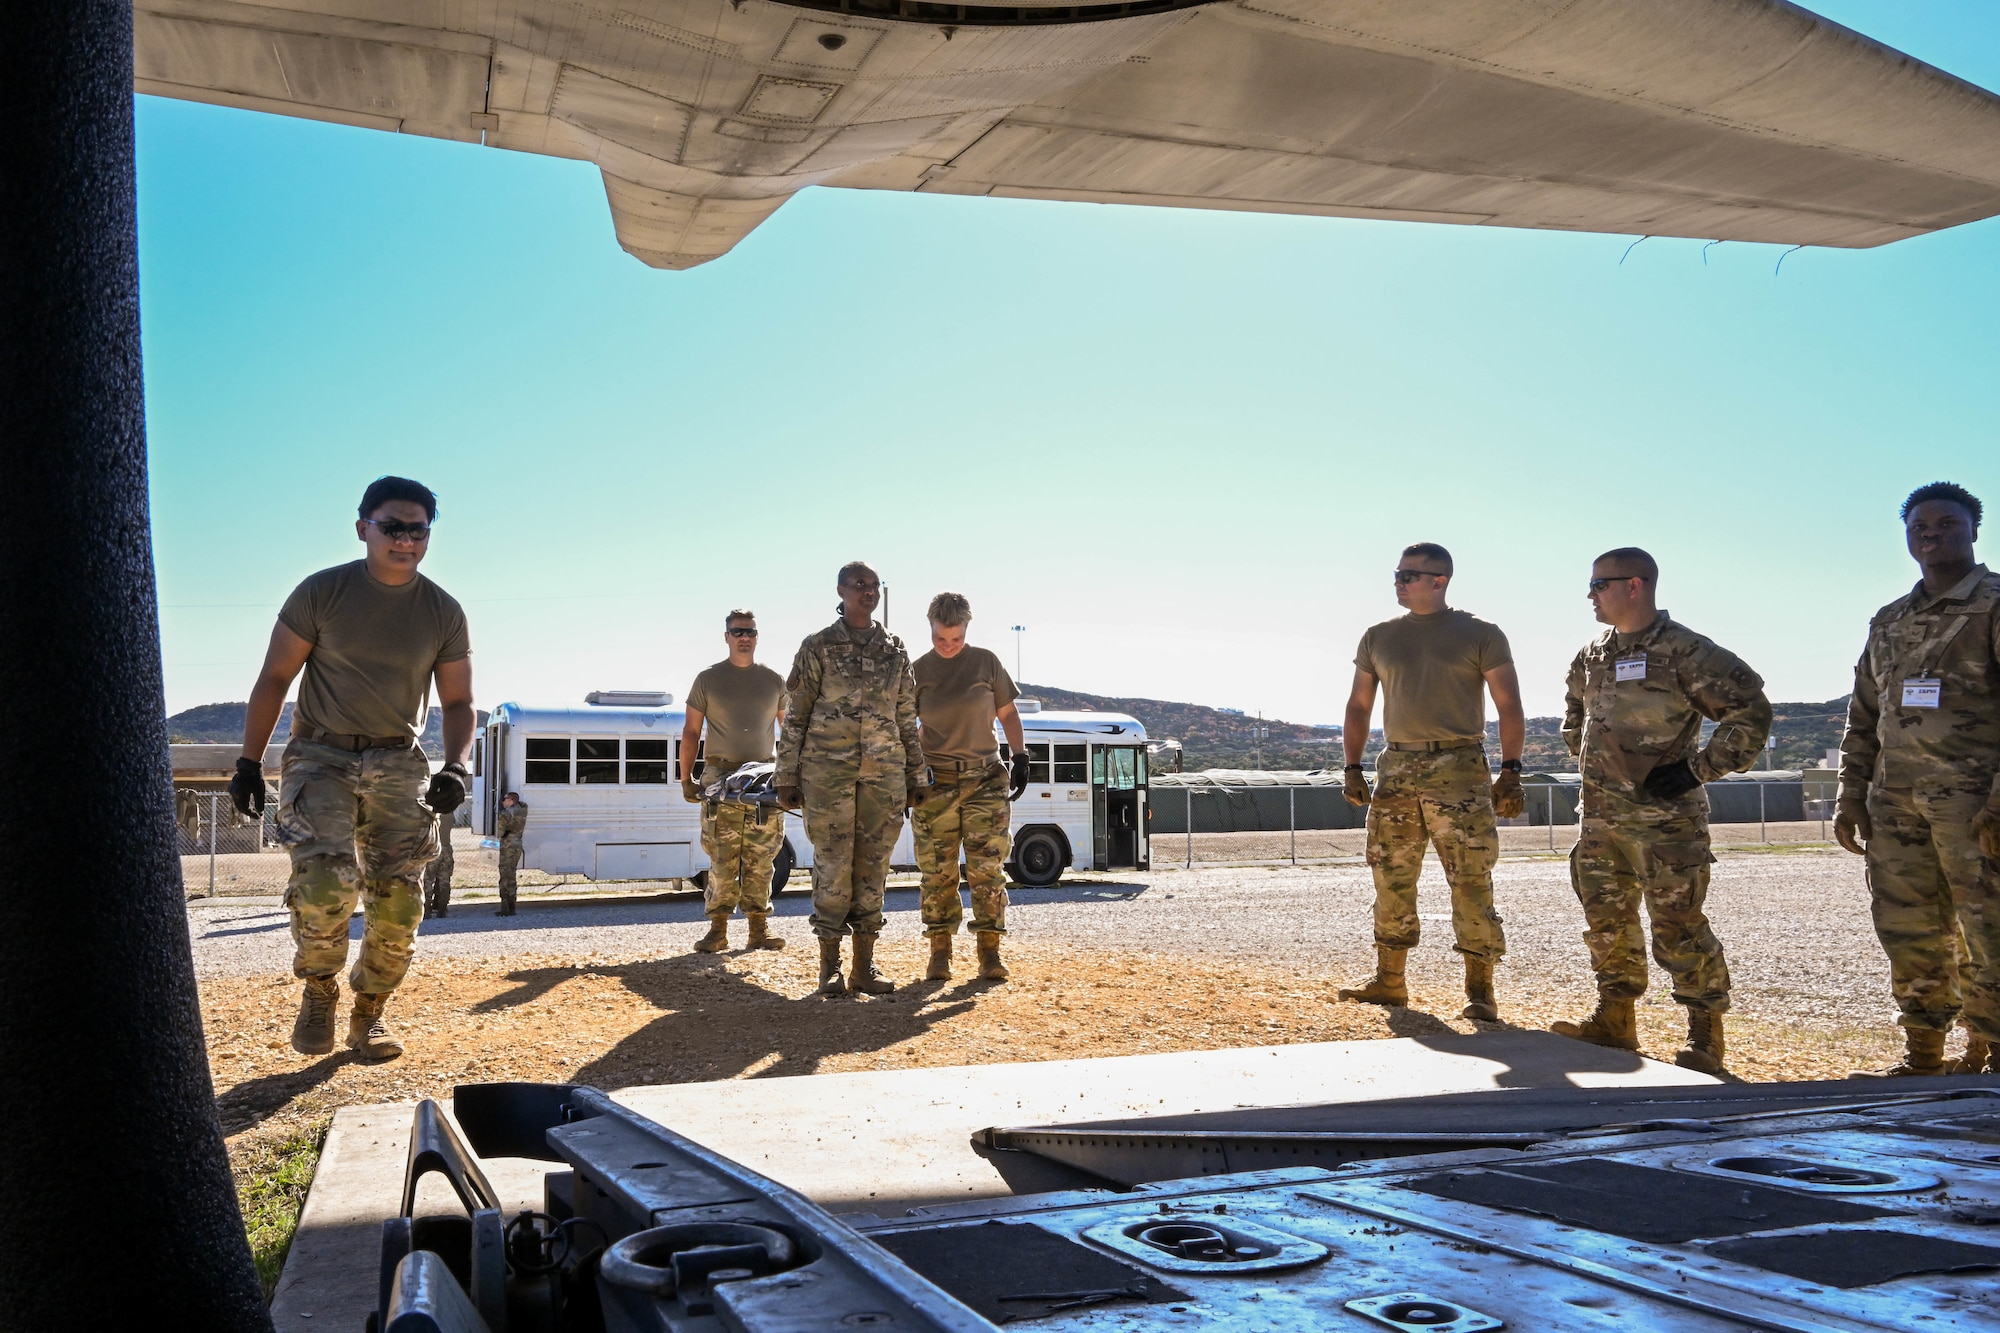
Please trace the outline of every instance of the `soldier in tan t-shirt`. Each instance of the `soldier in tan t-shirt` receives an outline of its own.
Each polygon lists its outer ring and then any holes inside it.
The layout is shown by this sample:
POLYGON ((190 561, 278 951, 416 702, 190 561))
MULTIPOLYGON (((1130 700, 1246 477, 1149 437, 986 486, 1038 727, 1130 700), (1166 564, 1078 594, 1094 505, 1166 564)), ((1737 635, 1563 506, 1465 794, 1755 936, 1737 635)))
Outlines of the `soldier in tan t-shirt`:
POLYGON ((725 640, 730 656, 700 672, 689 692, 680 749, 682 790, 687 800, 701 803, 701 843, 710 860, 703 892, 710 930, 693 948, 702 953, 727 949, 727 921, 740 904, 749 922, 747 949, 781 949, 786 941, 768 932, 775 862, 784 839, 782 808, 772 803, 725 799, 727 779, 746 765, 773 762, 776 730, 784 712, 784 678, 754 661, 758 635, 754 613, 738 608, 725 617, 725 640), (699 780, 692 773, 698 752, 702 756, 699 780))
POLYGON ((1506 950, 1501 918, 1493 906, 1492 871, 1499 851, 1495 814, 1516 817, 1524 805, 1519 773, 1526 726, 1506 636, 1495 626, 1445 604, 1453 566, 1449 552, 1433 542, 1406 547, 1395 573, 1395 593, 1408 614, 1370 628, 1361 639, 1343 733, 1346 799, 1367 807, 1367 858, 1375 880, 1374 935, 1378 958, 1375 976, 1363 984, 1339 991, 1340 998, 1394 1006, 1407 1005, 1406 958, 1421 936, 1416 895, 1426 844, 1435 847, 1450 886, 1456 949, 1465 960, 1466 1019, 1498 1020, 1492 968, 1506 950), (1378 685, 1384 694, 1384 728, 1389 748, 1378 758, 1377 785, 1372 792, 1361 765, 1378 685), (1492 781, 1485 754, 1484 699, 1490 690, 1499 718, 1501 773, 1492 781))
POLYGON ((933 598, 927 611, 933 649, 912 664, 924 756, 934 781, 912 813, 913 837, 922 882, 921 917, 932 947, 927 980, 949 980, 953 938, 964 916, 959 890, 961 853, 973 907, 971 930, 976 936, 981 979, 999 981, 1010 976, 999 951, 1007 904, 1005 863, 1011 846, 1011 791, 1025 785, 1027 758, 1023 729, 1014 702, 1019 693, 995 653, 965 644, 970 602, 960 593, 944 592, 933 598), (1005 731, 1013 762, 1012 769, 1001 761, 994 731, 996 723, 1005 731))

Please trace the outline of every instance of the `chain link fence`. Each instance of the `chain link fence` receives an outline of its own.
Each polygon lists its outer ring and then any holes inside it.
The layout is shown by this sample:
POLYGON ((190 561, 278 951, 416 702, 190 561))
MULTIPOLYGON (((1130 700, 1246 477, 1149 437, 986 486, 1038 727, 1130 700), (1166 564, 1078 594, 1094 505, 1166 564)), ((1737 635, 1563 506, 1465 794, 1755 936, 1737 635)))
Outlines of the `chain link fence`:
MULTIPOLYGON (((1365 808, 1348 805, 1338 781, 1263 785, 1203 784, 1196 775, 1180 775, 1174 786, 1155 784, 1149 792, 1151 859, 1153 866, 1212 864, 1303 864, 1358 859, 1366 855, 1365 808)), ((1716 845, 1800 845, 1832 842, 1833 793, 1791 776, 1767 779, 1735 778, 1708 785, 1711 840, 1716 845)), ((1576 783, 1528 782, 1524 815, 1498 821, 1501 855, 1566 855, 1578 837, 1580 788, 1576 783)))
MULTIPOLYGON (((282 895, 290 873, 290 859, 275 835, 276 799, 269 800, 261 820, 243 817, 234 807, 226 790, 175 788, 175 809, 184 891, 190 897, 282 895)), ((497 857, 469 835, 471 809, 469 803, 456 813, 454 848, 457 864, 454 883, 469 887, 492 887, 497 884, 497 857)), ((561 883, 558 878, 531 871, 520 872, 522 887, 561 883)))

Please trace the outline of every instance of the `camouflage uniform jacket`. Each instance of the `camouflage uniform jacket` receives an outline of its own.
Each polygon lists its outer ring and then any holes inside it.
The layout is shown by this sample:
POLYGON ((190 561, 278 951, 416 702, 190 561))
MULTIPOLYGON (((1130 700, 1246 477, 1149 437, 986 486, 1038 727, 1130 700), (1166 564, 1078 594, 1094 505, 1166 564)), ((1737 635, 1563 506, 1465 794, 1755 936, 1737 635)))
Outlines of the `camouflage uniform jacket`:
POLYGON ((1882 608, 1871 620, 1866 645, 1857 665, 1842 748, 1840 779, 1842 796, 1862 795, 1871 783, 1894 789, 1948 786, 1984 795, 2000 785, 2000 578, 1981 564, 1947 592, 1931 597, 1919 582, 1911 592, 1882 608), (1906 707, 1904 681, 1921 678, 1939 681, 1937 707, 1906 707))
POLYGON ((524 803, 518 802, 510 809, 504 806, 499 808, 496 815, 496 830, 501 840, 505 841, 510 839, 518 842, 524 834, 528 818, 528 806, 524 803))
POLYGON ((1584 814, 1588 817, 1653 819, 1705 816, 1706 795, 1699 787, 1669 802, 1645 795, 1643 781, 1656 766, 1685 759, 1702 782, 1749 768, 1761 752, 1774 716, 1760 677, 1733 654, 1660 612, 1651 626, 1629 635, 1609 629, 1577 654, 1568 672, 1563 736, 1572 754, 1580 756, 1584 814), (1697 748, 1703 718, 1718 723, 1708 745, 1697 748))
POLYGON ((841 620, 803 640, 787 680, 787 705, 778 745, 774 786, 799 786, 801 763, 806 758, 837 758, 887 769, 903 768, 908 787, 924 786, 924 766, 915 701, 916 691, 910 660, 901 640, 878 625, 858 633, 841 620))

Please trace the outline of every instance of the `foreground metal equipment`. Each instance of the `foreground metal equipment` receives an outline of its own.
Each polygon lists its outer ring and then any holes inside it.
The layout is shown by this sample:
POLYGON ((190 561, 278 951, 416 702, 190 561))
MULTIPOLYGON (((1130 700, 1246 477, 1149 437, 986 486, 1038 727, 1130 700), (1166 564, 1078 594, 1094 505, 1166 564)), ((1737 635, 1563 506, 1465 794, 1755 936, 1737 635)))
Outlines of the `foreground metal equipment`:
MULTIPOLYGON (((478 1166, 432 1103, 418 1109, 404 1217, 387 1226, 381 1316, 389 1329, 546 1330, 976 1328, 1026 1321, 1045 1330, 1207 1327, 1309 1330, 1778 1330, 1790 1333, 1992 1329, 2000 1318, 2000 1080, 1953 1079, 1883 1091, 1875 1084, 1622 1090, 1628 1097, 1570 1088, 1513 1100, 1489 1130, 1468 1124, 1479 1103, 1509 1102, 1505 1093, 1296 1111, 1341 1112, 1348 1165, 1275 1169, 925 1208, 897 1218, 832 1217, 796 1195, 583 1088, 512 1084, 460 1088, 455 1107, 469 1137, 491 1155, 536 1153, 569 1166, 549 1176, 546 1210, 503 1221, 478 1166), (418 1175, 435 1168, 450 1177, 468 1216, 408 1219, 418 1175), (1462 1151, 1435 1152, 1456 1133, 1462 1151)), ((1233 1132, 1221 1123, 1181 1134, 1233 1132)))

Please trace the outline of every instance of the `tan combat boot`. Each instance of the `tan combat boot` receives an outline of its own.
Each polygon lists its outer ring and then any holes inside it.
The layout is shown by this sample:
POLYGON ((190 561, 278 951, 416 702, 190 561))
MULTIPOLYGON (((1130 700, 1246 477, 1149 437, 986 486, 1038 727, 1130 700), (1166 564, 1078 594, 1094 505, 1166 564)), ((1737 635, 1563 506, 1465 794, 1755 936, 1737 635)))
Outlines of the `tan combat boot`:
POLYGON ((1601 995, 1593 1013, 1581 1022, 1558 1020, 1550 1025, 1550 1030, 1558 1035, 1609 1048, 1636 1051, 1640 1048, 1636 1028, 1635 1001, 1629 998, 1617 998, 1601 995))
POLYGON ((356 992, 346 1038, 346 1045, 368 1059, 383 1060, 400 1056, 404 1051, 404 1045, 388 1028, 382 1016, 389 995, 383 994, 372 995, 356 992))
POLYGON ((714 953, 723 951, 728 948, 727 935, 728 914, 709 915, 709 932, 693 945, 695 951, 705 953, 714 953))
POLYGON ((1688 1005, 1689 1032, 1684 1047, 1676 1053, 1675 1064, 1711 1075, 1724 1072, 1725 1047, 1723 1016, 1720 1012, 1688 1005))
POLYGON ((746 913, 749 927, 745 948, 751 950, 780 950, 786 946, 784 938, 771 934, 768 927, 769 913, 746 913))
POLYGON ((925 981, 942 981, 951 979, 951 966, 954 946, 952 936, 948 934, 938 934, 930 937, 930 954, 925 981))
MULTIPOLYGON (((1986 1072, 1991 1064, 1991 1048, 1988 1039, 1968 1029, 1965 1050, 1959 1058, 1949 1063, 1945 1072, 1955 1074, 1976 1074, 1986 1072)), ((2000 1072, 2000 1068, 1996 1068, 1994 1072, 2000 1072)))
POLYGON ((884 977, 874 964, 873 955, 878 936, 856 932, 854 936, 854 952, 848 979, 848 987, 857 993, 873 995, 887 994, 895 990, 895 984, 884 977))
POLYGON ((1464 956, 1465 976, 1465 990, 1469 1001, 1460 1014, 1465 1019, 1494 1022, 1499 1019, 1493 981, 1493 959, 1468 954, 1464 956))
POLYGON ((335 1037, 335 1015, 339 992, 338 977, 330 976, 306 978, 301 1006, 291 1037, 292 1048, 303 1054, 316 1055, 328 1053, 333 1049, 335 1037))
POLYGON ((1372 978, 1358 987, 1342 988, 1338 991, 1338 1000, 1351 1000, 1393 1007, 1406 1006, 1409 998, 1405 977, 1405 970, 1408 950, 1377 946, 1377 970, 1372 978))
POLYGON ((819 985, 816 992, 823 996, 836 996, 845 993, 845 985, 842 974, 841 951, 841 940, 837 937, 821 937, 819 941, 820 957, 819 985))
POLYGON ((1947 1033, 1928 1029, 1905 1028, 1906 1054, 1902 1061, 1885 1069, 1856 1071, 1853 1077, 1874 1078, 1888 1078, 1941 1075, 1945 1072, 1943 1054, 1947 1033))
POLYGON ((980 979, 990 981, 1006 981, 1012 975, 1000 957, 1001 933, 993 931, 979 931, 976 936, 980 979))

